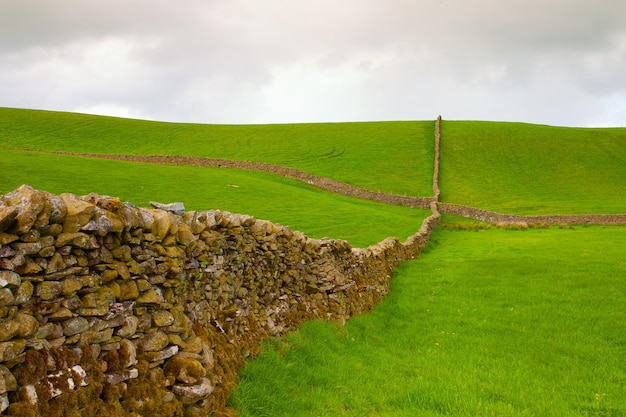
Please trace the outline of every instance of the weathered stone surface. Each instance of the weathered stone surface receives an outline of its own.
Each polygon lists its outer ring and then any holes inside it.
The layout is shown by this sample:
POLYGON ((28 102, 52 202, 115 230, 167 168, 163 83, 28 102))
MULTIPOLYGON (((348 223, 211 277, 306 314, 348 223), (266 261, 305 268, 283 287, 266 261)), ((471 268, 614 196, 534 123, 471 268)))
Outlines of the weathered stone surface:
POLYGON ((14 206, 10 206, 8 207, 0 205, 0 232, 4 231, 12 225, 13 225, 17 218, 18 212, 18 208, 14 206))
POLYGON ((19 325, 19 330, 17 336, 21 338, 27 338, 33 335, 37 331, 39 327, 39 323, 37 319, 31 315, 26 313, 18 312, 13 320, 19 325))
POLYGON ((18 288, 21 284, 21 279, 20 275, 12 271, 0 270, 0 288, 8 287, 11 288, 18 288))
POLYGON ((4 307, 13 305, 15 301, 15 298, 11 289, 7 288, 0 288, 0 307, 4 307))
POLYGON ((13 320, 7 320, 0 323, 0 343, 5 341, 10 340, 17 335, 20 329, 19 323, 13 320))
POLYGON ((36 287, 36 295, 38 296, 43 300, 53 300, 57 298, 61 295, 63 287, 62 282, 56 281, 45 281, 40 283, 36 287))
POLYGON ((86 331, 90 328, 88 320, 82 317, 76 317, 66 320, 63 324, 63 334, 66 336, 72 336, 86 331))
POLYGON ((32 297, 34 290, 34 286, 32 282, 28 281, 23 281, 20 285, 15 294, 15 303, 18 305, 24 304, 29 302, 32 297))
POLYGON ((172 392, 177 395, 183 396, 196 401, 206 397, 213 392, 213 385, 208 378, 202 378, 199 384, 190 386, 186 385, 174 385, 172 388, 172 392))
MULTIPOLYGON (((7 194, 3 197, 4 202, 9 206, 13 206, 17 208, 17 214, 15 220, 10 230, 16 234, 20 234, 28 232, 37 219, 38 215, 44 207, 45 204, 44 195, 41 191, 34 190, 31 186, 23 185, 14 191, 7 194)), ((8 213, 9 218, 13 215, 8 213)))
POLYGON ((136 299, 137 303, 142 304, 159 304, 165 301, 159 288, 153 288, 148 290, 143 293, 136 299))
POLYGON ((157 310, 152 315, 152 319, 155 326, 160 327, 166 327, 172 325, 174 322, 174 316, 169 311, 165 310, 157 310))
POLYGON ((10 341, 6 342, 0 342, 0 362, 5 362, 10 361, 14 359, 23 352, 26 346, 26 343, 24 339, 15 339, 15 338, 10 341))
POLYGON ((137 317, 131 315, 126 317, 125 318, 122 327, 117 331, 117 335, 123 338, 127 338, 132 336, 136 333, 139 321, 137 317))
POLYGON ((193 385, 199 383, 205 375, 206 371, 199 360, 187 357, 181 354, 178 354, 167 361, 163 367, 164 374, 167 376, 173 376, 176 380, 185 384, 193 385))
POLYGON ((155 331, 155 332, 144 335, 141 341, 141 347, 143 351, 148 352, 153 352, 160 351, 166 347, 169 342, 167 335, 163 332, 159 331, 155 331))
POLYGON ((67 233, 73 233, 77 232, 89 222, 94 211, 94 205, 84 201, 72 194, 64 193, 59 196, 65 205, 67 212, 63 222, 63 230, 67 233))
POLYGON ((155 208, 158 209, 171 212, 178 215, 184 215, 185 212, 184 203, 181 202, 177 202, 165 204, 152 201, 150 201, 150 205, 155 208))
POLYGON ((5 365, 0 364, 0 394, 4 394, 8 391, 16 391, 18 387, 17 381, 9 369, 5 365))

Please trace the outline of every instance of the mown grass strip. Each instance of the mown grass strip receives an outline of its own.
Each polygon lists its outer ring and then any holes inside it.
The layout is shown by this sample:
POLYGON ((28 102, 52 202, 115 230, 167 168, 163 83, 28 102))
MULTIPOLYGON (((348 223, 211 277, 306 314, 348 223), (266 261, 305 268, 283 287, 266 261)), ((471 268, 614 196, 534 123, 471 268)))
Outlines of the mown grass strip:
POLYGON ((613 416, 626 415, 626 322, 624 277, 626 270, 622 243, 626 237, 625 226, 558 229, 459 231, 435 231, 432 248, 415 261, 405 262, 393 277, 391 294, 371 313, 350 319, 344 328, 324 321, 305 324, 299 332, 267 346, 261 356, 247 365, 231 402, 245 416, 613 416))
POLYGON ((516 123, 443 121, 442 127, 440 187, 442 191, 442 201, 476 207, 481 209, 514 214, 557 214, 626 213, 626 128, 568 128, 516 123))
POLYGON ((168 202, 183 201, 188 210, 201 210, 216 209, 251 215, 283 224, 317 238, 325 237, 347 239, 354 247, 364 247, 378 242, 389 236, 395 236, 403 240, 417 231, 423 219, 429 215, 430 211, 387 205, 329 193, 295 180, 284 178, 273 174, 225 169, 197 167, 165 166, 10 150, 5 149, 0 154, 0 193, 4 194, 26 183, 36 188, 59 194, 65 192, 83 195, 91 192, 114 196, 141 206, 148 206, 150 201, 168 202))

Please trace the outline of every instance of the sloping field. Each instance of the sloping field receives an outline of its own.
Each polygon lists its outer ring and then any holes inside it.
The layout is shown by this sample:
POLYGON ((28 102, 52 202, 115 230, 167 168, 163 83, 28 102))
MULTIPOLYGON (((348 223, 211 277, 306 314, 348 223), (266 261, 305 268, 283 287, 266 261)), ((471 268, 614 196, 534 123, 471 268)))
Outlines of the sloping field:
POLYGON ((535 215, 546 214, 626 213, 626 128, 599 129, 554 127, 519 123, 443 121, 442 128, 440 186, 442 192, 442 201, 506 213, 535 215))
POLYGON ((2 146, 71 152, 146 155, 185 155, 264 162, 286 166, 376 191, 413 196, 428 196, 432 194, 433 140, 434 125, 433 121, 296 124, 260 125, 209 125, 155 122, 69 113, 0 108, 0 135, 2 146))
POLYGON ((258 218, 290 226, 294 230, 299 230, 314 238, 328 237, 348 240, 354 247, 365 247, 378 242, 389 236, 395 236, 402 240, 416 232, 422 221, 431 212, 402 206, 395 206, 338 195, 321 190, 302 182, 267 173, 214 168, 179 166, 166 166, 3 149, 0 153, 0 194, 4 194, 26 183, 36 188, 59 194, 66 192, 83 195, 93 192, 105 195, 111 195, 144 207, 149 206, 149 201, 167 202, 183 201, 187 210, 205 210, 214 209, 252 215, 258 218))

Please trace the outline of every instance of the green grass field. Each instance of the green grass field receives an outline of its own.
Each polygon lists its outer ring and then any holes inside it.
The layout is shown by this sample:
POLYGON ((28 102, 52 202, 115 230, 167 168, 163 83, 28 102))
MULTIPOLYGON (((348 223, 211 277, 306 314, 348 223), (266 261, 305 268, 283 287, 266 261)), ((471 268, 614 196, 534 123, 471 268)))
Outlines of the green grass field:
POLYGON ((549 214, 626 213, 626 128, 597 129, 583 128, 564 128, 520 123, 443 121, 442 129, 440 187, 443 201, 507 213, 532 215, 549 214))
POLYGON ((259 358, 249 363, 241 375, 241 383, 231 400, 243 416, 626 416, 626 282, 626 260, 623 255, 626 227, 590 227, 573 229, 537 229, 522 231, 491 230, 481 231, 436 231, 430 249, 416 260, 404 263, 393 277, 391 294, 371 313, 350 319, 343 328, 328 322, 310 322, 293 335, 269 345, 259 358))
POLYGON ((203 210, 214 209, 252 215, 259 218, 290 226, 294 230, 299 230, 314 238, 328 237, 347 240, 355 247, 365 247, 376 243, 392 235, 402 240, 416 232, 429 211, 399 206, 392 206, 329 193, 304 183, 267 173, 200 167, 166 166, 10 150, 0 152, 0 193, 6 193, 26 183, 36 188, 59 194, 65 192, 84 195, 90 192, 118 197, 124 201, 129 201, 139 206, 148 207, 150 201, 166 202, 183 201, 187 210, 203 210))
MULTIPOLYGON (((626 226, 555 229, 455 231, 456 227, 437 229, 427 250, 418 260, 406 262, 394 273, 390 295, 372 313, 350 319, 344 328, 335 323, 311 322, 292 335, 268 345, 264 353, 247 366, 231 403, 248 416, 626 416, 626 262, 623 256, 626 226)), ((0 108, 0 193, 6 193, 25 183, 53 193, 71 192, 79 195, 94 192, 116 196, 144 207, 151 201, 182 201, 192 210, 217 209, 246 214, 288 225, 313 237, 345 238, 355 246, 366 246, 393 235, 402 239, 415 232, 428 212, 359 200, 325 192, 303 183, 264 173, 193 167, 172 167, 11 150, 17 148, 102 153, 191 155, 266 162, 284 165, 378 191, 424 196, 431 195, 434 122, 394 122, 224 126, 151 122, 64 113, 0 108)), ((440 189, 443 201, 516 214, 626 213, 626 129, 575 129, 512 123, 443 121, 440 189)), ((467 221, 444 215, 444 223, 467 221)))
POLYGON ((188 155, 272 163, 290 167, 376 191, 415 196, 428 196, 432 194, 432 183, 434 122, 378 122, 257 125, 206 125, 156 122, 68 113, 0 108, 0 134, 2 146, 88 153, 155 155, 188 155))

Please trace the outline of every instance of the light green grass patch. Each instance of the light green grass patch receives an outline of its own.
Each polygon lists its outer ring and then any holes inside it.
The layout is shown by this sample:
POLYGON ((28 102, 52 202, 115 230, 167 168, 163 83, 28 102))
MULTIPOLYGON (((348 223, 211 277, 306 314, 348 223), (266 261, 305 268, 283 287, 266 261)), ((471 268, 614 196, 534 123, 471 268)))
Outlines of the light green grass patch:
POLYGON ((272 345, 244 369, 239 386, 231 401, 246 416, 626 416, 626 309, 626 261, 623 256, 624 227, 590 227, 571 230, 547 229, 512 231, 493 229, 478 232, 436 231, 431 249, 415 261, 405 262, 393 277, 391 294, 371 313, 350 319, 345 327, 320 321, 305 324, 300 331, 272 345))

